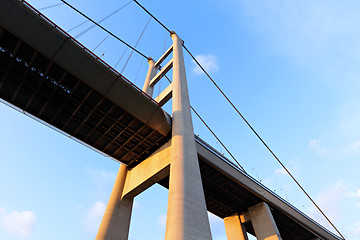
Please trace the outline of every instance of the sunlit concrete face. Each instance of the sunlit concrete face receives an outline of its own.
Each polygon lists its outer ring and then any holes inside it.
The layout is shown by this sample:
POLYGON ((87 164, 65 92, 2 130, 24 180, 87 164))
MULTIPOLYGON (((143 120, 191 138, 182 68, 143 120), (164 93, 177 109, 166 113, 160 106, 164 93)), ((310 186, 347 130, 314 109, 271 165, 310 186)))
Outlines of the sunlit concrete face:
POLYGON ((280 240, 282 239, 276 225, 270 210, 267 204, 263 202, 249 208, 249 213, 252 224, 254 228, 257 239, 262 240, 280 240))
POLYGON ((100 226, 95 240, 127 240, 128 238, 131 214, 133 202, 133 198, 121 198, 126 178, 127 172, 127 168, 125 165, 121 164, 118 172, 112 192, 109 200, 100 226))
POLYGON ((198 161, 190 110, 190 106, 182 48, 183 41, 175 34, 172 34, 173 44, 173 101, 172 109, 173 113, 172 134, 172 154, 170 170, 169 195, 168 202, 168 211, 166 227, 166 240, 192 240, 211 239, 211 235, 206 206, 202 184, 200 170, 198 161))
POLYGON ((224 218, 225 229, 226 231, 227 240, 248 240, 244 226, 243 226, 239 215, 235 215, 224 218))

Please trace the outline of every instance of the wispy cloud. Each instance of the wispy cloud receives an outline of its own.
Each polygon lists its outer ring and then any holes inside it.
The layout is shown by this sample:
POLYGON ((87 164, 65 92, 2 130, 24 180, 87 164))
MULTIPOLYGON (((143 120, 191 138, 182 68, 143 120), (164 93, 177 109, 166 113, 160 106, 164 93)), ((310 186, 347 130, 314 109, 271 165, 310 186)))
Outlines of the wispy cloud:
MULTIPOLYGON (((215 56, 211 54, 205 54, 201 55, 196 55, 195 57, 196 59, 207 72, 209 73, 218 71, 219 67, 218 66, 217 60, 215 56)), ((193 73, 197 75, 205 74, 203 72, 198 65, 194 62, 193 73)))
MULTIPOLYGON (((329 218, 329 219, 335 223, 343 219, 342 213, 340 209, 341 202, 346 193, 348 186, 344 185, 343 182, 339 181, 328 189, 320 193, 315 199, 315 201, 326 214, 329 218)), ((324 223, 328 228, 332 228, 328 223, 323 221, 325 219, 320 212, 313 206, 310 209, 310 215, 316 220, 320 222, 324 222, 324 223)))
POLYGON ((87 212, 85 223, 85 225, 86 229, 90 232, 96 232, 99 228, 100 224, 106 208, 106 206, 103 202, 99 201, 93 204, 87 212))
POLYGON ((108 171, 104 169, 96 169, 86 168, 85 170, 90 177, 95 186, 95 193, 98 200, 105 201, 107 200, 111 191, 116 178, 116 172, 110 171, 108 171))
MULTIPOLYGON (((344 105, 340 111, 341 117, 339 125, 339 128, 343 134, 347 137, 351 138, 355 138, 359 136, 360 134, 360 105, 358 100, 353 101, 349 102, 345 105, 344 105)), ((360 138, 354 145, 355 148, 358 148, 360 144, 360 138)))
POLYGON ((166 225, 167 215, 165 214, 160 214, 157 219, 157 223, 159 224, 160 228, 165 229, 166 225))
MULTIPOLYGON (((360 5, 358 1, 350 1, 340 4, 335 1, 328 1, 324 2, 314 1, 285 1, 279 0, 267 1, 255 0, 253 1, 241 0, 239 1, 232 1, 241 8, 243 14, 258 31, 266 37, 266 40, 275 45, 278 49, 286 54, 296 55, 296 57, 310 55, 314 56, 339 53, 339 49, 343 50, 349 48, 357 47, 353 51, 360 51, 359 45, 360 34, 354 30, 360 23, 358 16, 360 5), (336 49, 330 49, 331 52, 326 53, 330 45, 336 49)), ((351 51, 340 51, 345 54, 352 54, 351 51)))
POLYGON ((309 147, 312 150, 316 153, 320 155, 326 155, 328 152, 329 151, 321 146, 320 145, 320 140, 318 139, 312 139, 314 140, 310 140, 309 147))
POLYGON ((35 214, 31 211, 13 211, 7 214, 6 215, 5 209, 0 209, 0 223, 3 228, 8 232, 13 235, 21 237, 29 237, 32 233, 35 227, 37 218, 35 214))
MULTIPOLYGON (((288 165, 287 168, 293 175, 296 174, 296 173, 300 168, 299 162, 297 158, 295 159, 293 159, 289 161, 287 165, 288 165)), ((275 169, 274 174, 277 175, 286 175, 288 174, 284 168, 277 168, 279 169, 275 169)))
POLYGON ((360 198, 360 189, 358 189, 353 192, 349 192, 347 195, 348 197, 353 198, 360 198))
POLYGON ((96 184, 100 187, 101 187, 104 185, 109 183, 110 182, 114 182, 114 181, 116 177, 116 173, 114 172, 110 172, 106 170, 102 169, 93 169, 87 168, 86 170, 89 176, 91 176, 92 180, 96 184))
POLYGON ((242 25, 246 24, 250 29, 260 36, 264 41, 263 45, 267 47, 276 54, 284 56, 288 61, 296 64, 312 73, 318 81, 321 81, 335 90, 344 89, 354 89, 354 86, 360 87, 359 81, 360 77, 358 66, 360 63, 360 32, 356 30, 360 24, 360 19, 358 16, 360 9, 360 2, 355 0, 351 0, 344 2, 339 2, 334 0, 324 1, 292 1, 274 0, 270 1, 256 0, 229 0, 237 10, 242 25))
POLYGON ((360 222, 357 222, 349 226, 345 229, 345 232, 347 239, 358 240, 360 240, 360 222))
POLYGON ((315 152, 317 155, 329 158, 337 158, 342 157, 359 156, 360 154, 360 140, 351 141, 347 143, 345 143, 341 142, 336 145, 332 147, 328 147, 323 144, 321 140, 317 139, 310 140, 308 148, 315 152))

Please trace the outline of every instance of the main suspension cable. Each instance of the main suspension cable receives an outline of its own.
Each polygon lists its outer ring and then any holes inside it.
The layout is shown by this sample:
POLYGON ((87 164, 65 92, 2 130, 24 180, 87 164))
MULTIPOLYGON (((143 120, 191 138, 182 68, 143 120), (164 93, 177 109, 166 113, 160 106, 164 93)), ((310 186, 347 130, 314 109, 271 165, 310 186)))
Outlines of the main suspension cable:
POLYGON ((232 158, 244 172, 246 172, 244 168, 242 166, 236 159, 228 149, 217 136, 207 124, 203 119, 191 105, 190 107, 192 110, 197 116, 206 127, 212 134, 217 140, 224 148, 232 158))
POLYGON ((207 76, 219 91, 238 114, 257 137, 273 156, 277 161, 283 168, 298 186, 309 199, 316 207, 320 212, 327 220, 331 225, 339 234, 343 239, 345 239, 339 231, 326 215, 300 184, 291 173, 280 160, 277 156, 270 148, 261 137, 250 124, 246 119, 240 112, 232 102, 221 89, 197 60, 186 47, 183 43, 183 45, 184 49, 188 52, 191 57, 197 64, 207 76))
POLYGON ((99 24, 97 23, 89 17, 64 0, 60 0, 63 2, 68 6, 90 21, 97 26, 109 34, 113 37, 121 42, 125 45, 130 48, 143 57, 147 59, 149 59, 149 57, 148 57, 130 45, 123 40, 119 38, 119 37, 115 35, 111 32, 99 24))
MULTIPOLYGON (((104 20, 105 20, 114 14, 118 11, 122 9, 132 2, 133 1, 131 1, 127 3, 114 12, 110 14, 109 15, 104 17, 104 19, 103 19, 96 23, 99 23, 104 20)), ((88 22, 90 21, 88 19, 79 24, 68 30, 67 32, 69 32, 79 27, 88 22)), ((91 29, 94 26, 90 27, 87 31, 91 29)))
POLYGON ((125 48, 122 54, 119 59, 115 65, 114 69, 115 68, 116 68, 124 56, 128 49, 129 48, 125 48))
POLYGON ((170 33, 172 32, 160 21, 154 16, 144 7, 136 0, 132 0, 139 6, 148 14, 157 22, 166 30, 170 33))

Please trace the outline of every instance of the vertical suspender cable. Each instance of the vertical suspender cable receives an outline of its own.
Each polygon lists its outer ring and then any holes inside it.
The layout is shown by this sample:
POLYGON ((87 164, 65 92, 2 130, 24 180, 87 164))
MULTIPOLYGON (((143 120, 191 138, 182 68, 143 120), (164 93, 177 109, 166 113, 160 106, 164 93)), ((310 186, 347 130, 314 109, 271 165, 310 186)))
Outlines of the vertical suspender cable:
POLYGON ((93 50, 92 48, 92 52, 94 52, 106 39, 111 35, 107 35, 93 50))
MULTIPOLYGON (((148 26, 150 22, 151 18, 152 17, 150 17, 144 28, 139 37, 136 43, 134 48, 136 48, 139 42, 148 26)), ((120 73, 121 75, 125 69, 125 68, 127 65, 134 51, 133 49, 127 60, 125 64, 120 73)))
MULTIPOLYGON (((97 22, 95 23, 99 24, 101 23, 115 14, 119 11, 126 7, 127 6, 131 3, 133 2, 131 1, 130 1, 113 12, 100 20, 97 22)), ((96 26, 94 25, 92 26, 91 26, 83 31, 74 37, 77 38, 84 34, 96 26)), ((77 26, 83 25, 81 24, 77 26)))
POLYGON ((144 58, 142 58, 141 63, 139 67, 134 80, 134 83, 135 85, 138 78, 138 76, 144 61, 144 58))
MULTIPOLYGON (((191 110, 192 110, 205 126, 217 140, 224 148, 232 158, 242 170, 246 173, 245 169, 242 166, 237 160, 234 156, 229 150, 217 136, 208 125, 205 121, 191 105, 190 106, 191 110)), ((164 75, 169 82, 171 83, 170 79, 165 75, 164 75)))
POLYGON ((142 53, 127 43, 123 40, 118 37, 108 30, 83 13, 77 9, 73 6, 68 3, 64 0, 60 0, 63 2, 68 6, 74 10, 94 24, 100 28, 125 45, 130 48, 143 57, 147 59, 149 59, 150 58, 146 56, 142 53))
POLYGON ((52 6, 43 7, 38 9, 40 11, 51 8, 65 4, 63 3, 57 3, 59 4, 50 5, 52 6))

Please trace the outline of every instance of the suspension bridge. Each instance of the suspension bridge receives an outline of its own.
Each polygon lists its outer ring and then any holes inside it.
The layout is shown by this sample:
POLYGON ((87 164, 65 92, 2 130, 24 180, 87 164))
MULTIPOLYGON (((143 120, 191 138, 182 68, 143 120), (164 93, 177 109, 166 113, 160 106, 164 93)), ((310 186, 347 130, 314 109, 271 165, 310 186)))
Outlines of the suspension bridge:
MULTIPOLYGON (((209 127, 190 105, 189 101, 184 64, 183 49, 193 57, 176 32, 172 32, 141 5, 134 1, 167 30, 171 36, 173 43, 159 59, 153 60, 133 47, 104 28, 107 33, 147 59, 149 63, 149 70, 142 90, 69 34, 25 1, 19 0, 5 0, 0 2, 0 72, 1 76, 0 89, 0 97, 7 104, 20 111, 26 112, 42 123, 75 139, 85 145, 121 163, 118 175, 102 222, 96 239, 127 239, 128 235, 133 198, 156 183, 169 189, 168 214, 166 228, 166 239, 211 239, 206 210, 224 219, 228 239, 247 239, 246 232, 261 239, 344 239, 334 234, 306 215, 249 175, 240 165, 233 162, 194 134, 190 112, 192 110, 209 127), (169 81, 169 85, 158 97, 153 98, 153 88, 163 76, 169 81), (173 102, 171 115, 163 110, 162 106, 172 98, 173 102), (165 75, 172 69, 172 80, 165 75)), ((276 156, 207 73, 206 74, 270 152, 282 164, 276 156)), ((63 0, 66 4, 101 28, 101 20, 97 23, 63 0)))

